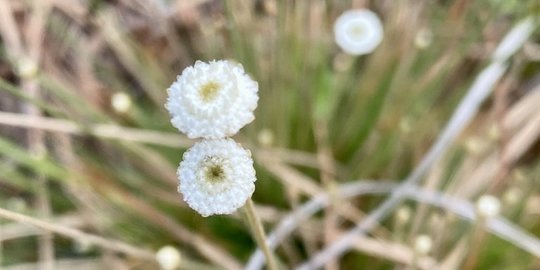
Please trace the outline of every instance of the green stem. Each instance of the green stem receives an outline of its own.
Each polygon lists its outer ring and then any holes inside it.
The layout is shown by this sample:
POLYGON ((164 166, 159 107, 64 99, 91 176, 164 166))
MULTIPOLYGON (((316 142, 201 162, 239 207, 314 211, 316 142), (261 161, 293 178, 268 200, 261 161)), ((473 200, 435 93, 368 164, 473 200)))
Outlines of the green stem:
POLYGON ((245 204, 244 209, 246 214, 247 220, 257 243, 263 252, 266 258, 268 267, 269 270, 278 270, 278 268, 271 251, 266 241, 266 236, 261 222, 258 216, 255 211, 253 202, 250 197, 245 204))

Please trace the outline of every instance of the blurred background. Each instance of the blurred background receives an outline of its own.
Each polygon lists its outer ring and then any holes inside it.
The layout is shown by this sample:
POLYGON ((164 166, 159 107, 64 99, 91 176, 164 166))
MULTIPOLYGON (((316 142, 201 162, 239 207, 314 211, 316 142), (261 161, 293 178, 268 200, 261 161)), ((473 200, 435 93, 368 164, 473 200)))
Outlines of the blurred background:
MULTIPOLYGON (((0 209, 0 269, 160 269, 153 255, 164 246, 172 246, 181 256, 177 269, 238 269, 244 267, 256 247, 241 213, 203 218, 187 206, 177 192, 176 169, 184 151, 194 143, 173 128, 164 106, 168 87, 183 69, 198 60, 231 59, 240 63, 259 84, 259 103, 254 121, 234 137, 253 153, 258 179, 253 199, 267 232, 271 233, 283 219, 302 212, 306 202, 325 193, 326 203, 299 222, 276 248, 277 261, 287 270, 312 258, 370 212, 414 169, 439 135, 478 74, 489 64, 492 53, 512 27, 526 18, 540 18, 540 2, 533 0, 325 1, 109 0, 0 0, 0 209), (346 55, 335 43, 332 29, 335 19, 346 10, 368 8, 380 16, 384 29, 384 40, 373 53, 361 56, 346 55), (344 196, 342 185, 361 182, 381 188, 361 192, 362 196, 344 196), (48 230, 42 230, 20 221, 28 215, 48 230)), ((461 201, 470 211, 481 194, 492 194, 501 205, 500 214, 513 230, 488 231, 482 218, 467 221, 448 208, 406 199, 368 235, 359 239, 345 254, 330 261, 324 269, 540 269, 540 34, 536 30, 507 62, 508 67, 472 120, 440 159, 435 161, 417 189, 461 201)))

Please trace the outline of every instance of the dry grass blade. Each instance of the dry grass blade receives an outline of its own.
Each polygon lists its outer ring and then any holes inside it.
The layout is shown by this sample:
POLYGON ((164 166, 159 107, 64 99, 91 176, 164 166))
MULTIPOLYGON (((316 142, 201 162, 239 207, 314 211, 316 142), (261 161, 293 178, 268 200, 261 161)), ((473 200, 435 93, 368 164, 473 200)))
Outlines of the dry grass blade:
POLYGON ((76 229, 47 222, 28 216, 17 213, 1 208, 0 209, 0 216, 3 218, 31 225, 44 230, 68 237, 76 241, 98 246, 106 250, 110 250, 123 253, 137 259, 148 260, 154 260, 154 254, 147 250, 143 249, 121 242, 107 239, 80 231, 76 229))
POLYGON ((80 135, 90 135, 102 138, 111 139, 116 139, 128 141, 153 144, 174 147, 187 148, 194 142, 181 135, 156 131, 122 127, 117 125, 103 124, 97 124, 84 128, 71 121, 37 116, 27 116, 15 113, 4 112, 0 112, 0 123, 13 126, 46 130, 49 131, 80 135))
MULTIPOLYGON (((19 223, 11 223, 0 226, 0 230, 1 231, 0 238, 0 242, 23 237, 34 236, 42 234, 42 230, 40 230, 34 227, 19 223)), ((80 228, 87 224, 80 216, 76 215, 69 215, 67 216, 62 216, 54 218, 49 222, 59 225, 71 228, 80 228)))

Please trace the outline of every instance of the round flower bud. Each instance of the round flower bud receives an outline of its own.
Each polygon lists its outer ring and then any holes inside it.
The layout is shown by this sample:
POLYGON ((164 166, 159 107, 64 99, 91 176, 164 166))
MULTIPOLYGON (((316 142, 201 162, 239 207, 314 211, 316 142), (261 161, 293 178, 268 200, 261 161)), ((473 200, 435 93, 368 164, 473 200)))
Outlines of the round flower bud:
POLYGON ((39 68, 36 62, 31 59, 26 57, 21 57, 18 63, 18 73, 21 77, 22 78, 27 79, 31 79, 35 77, 38 73, 39 68))
POLYGON ((510 187, 503 195, 503 202, 509 205, 515 205, 521 201, 524 197, 523 191, 520 188, 516 187, 510 187))
POLYGON ((175 248, 171 246, 164 246, 158 250, 155 256, 158 263, 163 270, 171 270, 179 268, 181 261, 181 255, 179 251, 175 248))
POLYGON ((234 135, 244 126, 254 120, 253 110, 257 107, 258 97, 258 84, 247 75, 241 65, 224 60, 207 62, 198 61, 192 66, 186 68, 168 90, 168 99, 165 106, 172 117, 171 124, 191 138, 209 138, 216 139, 234 135))
POLYGON ((431 250, 432 246, 432 242, 431 238, 427 235, 420 235, 416 238, 415 242, 414 249, 417 254, 423 255, 427 255, 431 250))
POLYGON ((359 55, 371 53, 381 42, 383 38, 383 29, 381 21, 376 14, 369 10, 363 9, 351 10, 345 12, 335 21, 334 28, 335 39, 338 46, 342 48, 346 53, 354 55, 359 55))
POLYGON ((430 46, 433 40, 433 34, 430 29, 426 28, 422 28, 416 33, 414 42, 416 47, 419 49, 424 49, 430 46))
POLYGON ((120 113, 124 113, 128 112, 131 106, 131 98, 126 93, 122 92, 117 92, 112 95, 111 100, 111 105, 115 112, 120 113))
POLYGON ((482 195, 478 200, 476 204, 476 208, 479 215, 484 218, 491 218, 496 216, 499 214, 501 205, 499 199, 491 195, 482 195))
POLYGON ((273 134, 272 130, 268 129, 264 128, 266 129, 263 129, 258 133, 257 138, 258 141, 261 146, 266 147, 272 146, 274 142, 274 132, 273 134))
POLYGON ((399 224, 404 224, 408 222, 410 220, 411 216, 411 208, 407 206, 401 206, 396 212, 396 222, 399 224))
POLYGON ((205 217, 216 214, 229 214, 245 204, 246 200, 250 198, 255 188, 256 177, 250 152, 231 139, 218 139, 216 140, 204 140, 197 143, 185 153, 182 161, 177 172, 180 181, 178 191, 183 194, 184 199, 190 207, 205 217))

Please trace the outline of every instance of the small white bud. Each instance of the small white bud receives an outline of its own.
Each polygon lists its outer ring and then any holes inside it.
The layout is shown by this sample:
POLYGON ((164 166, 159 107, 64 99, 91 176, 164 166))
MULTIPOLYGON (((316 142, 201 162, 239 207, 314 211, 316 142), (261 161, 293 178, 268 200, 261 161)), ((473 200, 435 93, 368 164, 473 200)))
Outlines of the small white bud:
POLYGON ((410 219, 411 215, 411 211, 410 207, 404 206, 403 206, 399 208, 396 213, 396 222, 399 224, 403 224, 407 223, 410 219))
POLYGON ((416 253, 422 255, 426 255, 431 251, 432 247, 432 242, 431 238, 427 235, 420 235, 416 238, 415 242, 414 249, 416 253))
POLYGON ((18 73, 21 78, 28 79, 34 78, 37 75, 38 71, 38 67, 34 60, 24 57, 19 60, 17 68, 18 68, 18 73))
POLYGON ((480 216, 484 218, 490 218, 494 217, 498 215, 500 211, 500 203, 499 199, 491 195, 482 195, 478 200, 476 204, 477 211, 480 216))
POLYGON ((470 153, 473 155, 480 155, 486 151, 487 147, 487 146, 486 142, 478 138, 470 138, 465 141, 465 149, 470 153))
POLYGON ((407 134, 411 132, 412 131, 411 120, 409 117, 405 117, 401 119, 399 123, 399 129, 402 133, 407 134))
POLYGON ((111 105, 115 112, 123 114, 124 113, 128 112, 131 107, 132 101, 131 103, 131 98, 126 93, 122 92, 117 92, 112 95, 111 100, 111 105))
POLYGON ((499 139, 500 137, 500 132, 499 127, 495 126, 497 125, 493 125, 489 128, 488 133, 488 137, 493 141, 495 141, 499 139))
POLYGON ((424 28, 419 30, 416 34, 415 39, 415 46, 419 49, 424 49, 430 46, 433 40, 433 34, 430 29, 424 28))
POLYGON ((266 147, 273 145, 274 141, 274 133, 269 129, 262 129, 258 134, 257 139, 260 145, 266 147))
POLYGON ((503 198, 504 203, 510 205, 514 205, 518 203, 523 197, 524 194, 523 193, 521 189, 516 187, 511 187, 504 193, 503 198))
POLYGON ((162 270, 171 270, 176 269, 180 266, 181 260, 181 255, 179 251, 175 248, 171 246, 165 246, 161 248, 160 248, 156 254, 156 260, 159 264, 162 270))

